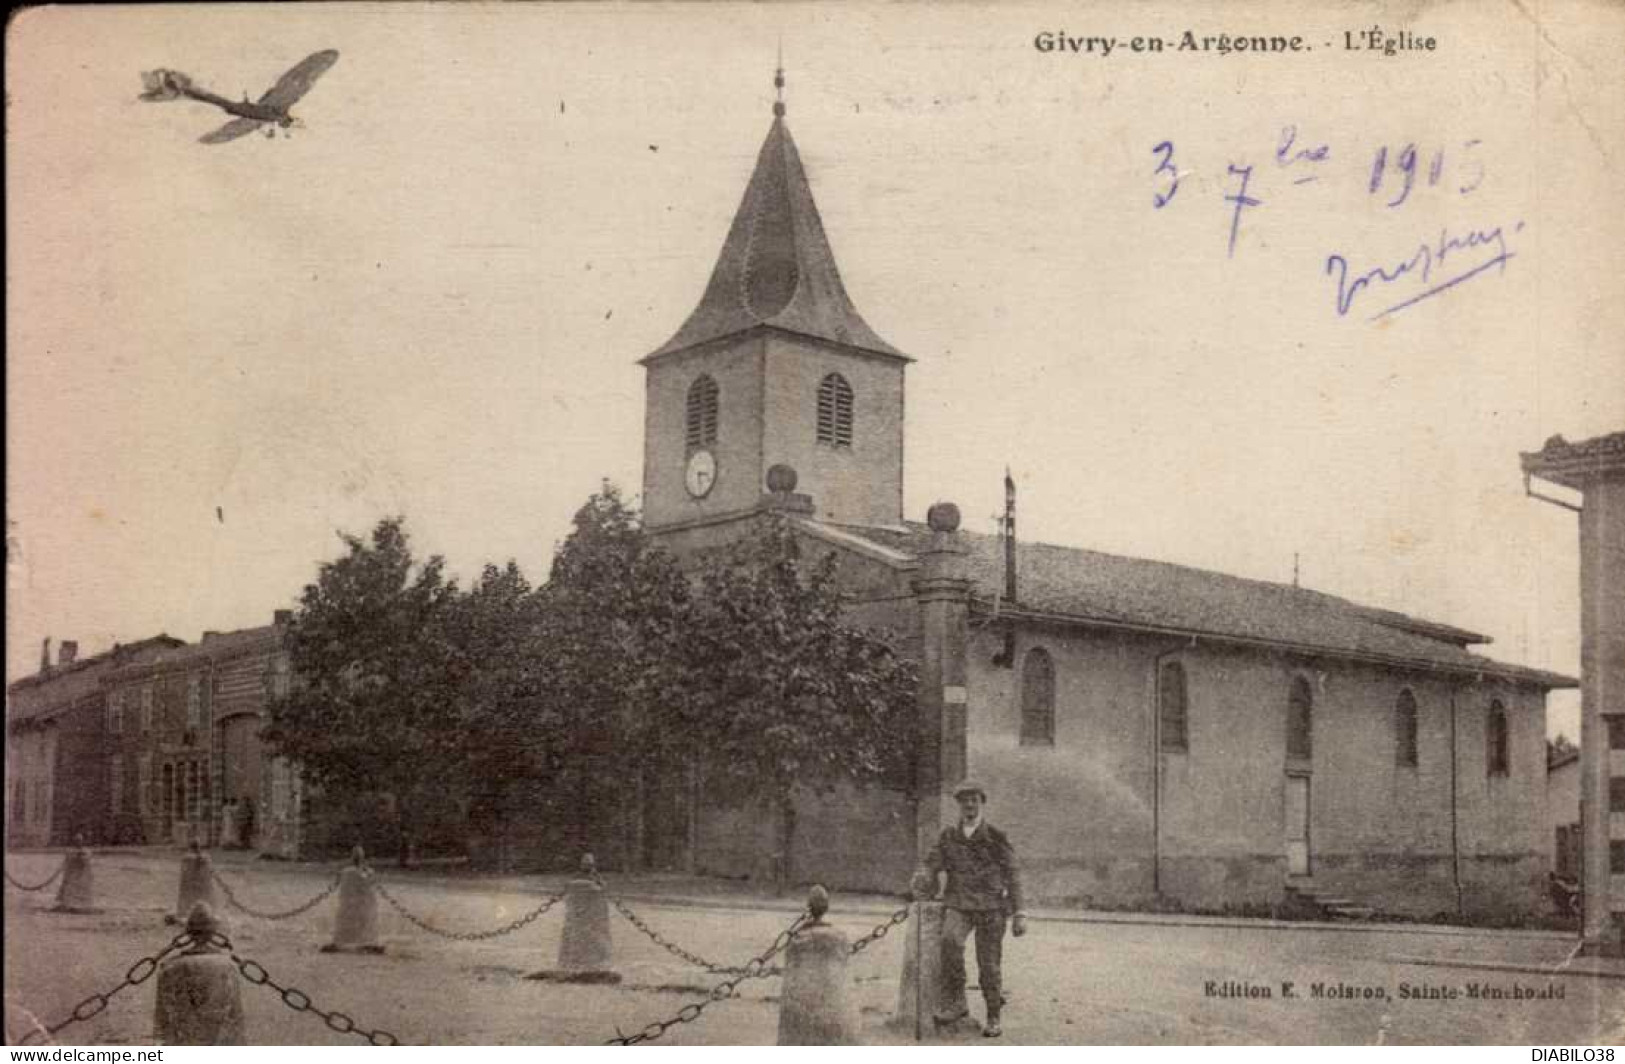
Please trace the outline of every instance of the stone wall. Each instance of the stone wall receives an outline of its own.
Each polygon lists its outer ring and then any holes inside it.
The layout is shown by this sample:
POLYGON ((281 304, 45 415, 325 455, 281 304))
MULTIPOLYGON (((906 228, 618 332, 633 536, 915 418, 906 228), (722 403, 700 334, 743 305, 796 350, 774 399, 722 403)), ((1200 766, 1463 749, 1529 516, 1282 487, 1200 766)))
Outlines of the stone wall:
POLYGON ((754 506, 762 493, 766 466, 761 459, 761 405, 764 339, 749 333, 743 337, 706 345, 662 359, 649 366, 646 381, 642 516, 647 525, 654 526, 706 518, 754 506), (717 463, 716 480, 710 492, 699 500, 690 496, 684 482, 688 452, 685 442, 687 392, 692 383, 702 374, 709 374, 718 384, 718 432, 716 442, 707 445, 717 463))
POLYGON ((893 360, 860 355, 814 342, 770 333, 766 346, 764 441, 764 469, 781 462, 794 468, 800 477, 797 490, 813 498, 817 519, 847 524, 893 524, 902 514, 904 364, 893 360), (830 373, 840 373, 853 389, 853 439, 851 447, 836 447, 816 442, 817 393, 820 382, 830 373))
POLYGON ((1022 856, 1032 897, 1063 903, 1141 906, 1160 894, 1188 907, 1210 910, 1281 902, 1288 881, 1285 857, 1286 708, 1292 678, 1302 675, 1313 691, 1313 757, 1303 768, 1310 777, 1310 876, 1297 882, 1318 891, 1346 895, 1385 911, 1423 916, 1456 911, 1453 837, 1459 850, 1464 911, 1504 914, 1542 910, 1549 845, 1545 838, 1544 699, 1538 690, 1356 664, 1127 634, 1055 628, 1023 630, 1016 641, 1016 668, 999 669, 990 662, 1002 638, 984 630, 970 653, 970 771, 991 789, 990 816, 1012 834, 1022 856), (1021 745, 1018 691, 1027 651, 1042 646, 1055 663, 1055 745, 1021 745), (1188 684, 1188 749, 1156 752, 1155 673, 1159 657, 1183 664, 1188 684), (1510 765, 1505 776, 1487 770, 1485 720, 1497 698, 1508 710, 1510 765), (1417 764, 1402 764, 1397 751, 1396 705, 1405 688, 1417 699, 1417 764), (1455 697, 1455 802, 1452 814, 1451 697, 1455 697))

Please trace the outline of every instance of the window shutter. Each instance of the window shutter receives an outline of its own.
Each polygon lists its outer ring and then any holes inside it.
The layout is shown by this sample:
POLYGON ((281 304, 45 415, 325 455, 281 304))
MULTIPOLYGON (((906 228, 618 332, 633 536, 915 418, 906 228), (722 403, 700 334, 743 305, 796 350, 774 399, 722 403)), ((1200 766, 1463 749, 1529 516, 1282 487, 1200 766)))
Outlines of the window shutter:
POLYGON ((853 419, 854 397, 849 383, 839 374, 828 374, 820 383, 817 400, 817 442, 840 447, 851 447, 853 442, 853 419))
POLYGON ((718 385, 709 375, 702 375, 691 384, 687 398, 685 440, 689 448, 699 448, 714 443, 717 437, 719 410, 718 385))

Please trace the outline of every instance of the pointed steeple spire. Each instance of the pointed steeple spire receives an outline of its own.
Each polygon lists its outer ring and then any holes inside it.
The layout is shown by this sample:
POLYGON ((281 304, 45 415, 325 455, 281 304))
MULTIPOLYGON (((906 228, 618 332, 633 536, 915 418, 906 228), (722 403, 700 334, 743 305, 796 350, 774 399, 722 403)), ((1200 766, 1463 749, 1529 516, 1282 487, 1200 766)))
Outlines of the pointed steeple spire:
POLYGON ((782 44, 775 79, 774 118, 701 302, 674 336, 643 362, 759 326, 772 327, 906 361, 913 361, 876 335, 855 308, 845 291, 796 147, 784 119, 782 44))

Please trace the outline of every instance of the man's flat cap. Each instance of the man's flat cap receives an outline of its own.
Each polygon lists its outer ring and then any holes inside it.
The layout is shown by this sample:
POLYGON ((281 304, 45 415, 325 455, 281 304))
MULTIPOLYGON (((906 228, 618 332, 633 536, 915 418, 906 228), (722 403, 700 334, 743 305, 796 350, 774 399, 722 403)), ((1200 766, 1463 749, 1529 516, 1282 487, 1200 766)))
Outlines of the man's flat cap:
POLYGON ((974 793, 978 795, 985 801, 987 800, 987 793, 980 783, 972 779, 966 779, 958 784, 953 790, 952 795, 956 799, 967 793, 974 793))

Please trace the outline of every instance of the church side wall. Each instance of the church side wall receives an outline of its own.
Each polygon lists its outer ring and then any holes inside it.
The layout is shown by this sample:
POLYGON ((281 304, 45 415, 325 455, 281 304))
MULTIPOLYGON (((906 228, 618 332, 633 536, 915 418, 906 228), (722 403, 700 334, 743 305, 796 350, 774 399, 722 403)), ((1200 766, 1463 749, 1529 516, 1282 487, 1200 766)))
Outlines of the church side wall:
POLYGON ((1464 906, 1469 913, 1497 917, 1544 910, 1548 905, 1546 885, 1551 845, 1546 833, 1546 719, 1544 694, 1538 690, 1501 683, 1488 683, 1467 688, 1458 697, 1458 746, 1460 825, 1464 906), (1493 776, 1486 771, 1486 731, 1492 699, 1504 703, 1509 723, 1509 772, 1493 776))
POLYGON ((1456 697, 1456 831, 1460 846, 1463 907, 1469 914, 1506 916, 1542 911, 1545 867, 1544 702, 1539 691, 1506 685, 1466 684, 1427 674, 1140 636, 1055 629, 1018 635, 1014 670, 990 664, 1002 637, 987 631, 975 640, 970 658, 970 771, 992 790, 990 814, 1015 840, 1032 898, 1061 904, 1144 905, 1160 894, 1186 907, 1215 910, 1279 904, 1286 897, 1285 818, 1287 701, 1293 676, 1305 677, 1314 693, 1312 760, 1292 767, 1309 775, 1311 876, 1295 882, 1393 913, 1425 917, 1457 910, 1452 843, 1450 691, 1456 697), (1153 812, 1156 673, 1159 655, 1184 665, 1188 690, 1188 749, 1158 752, 1161 800, 1153 812), (1022 745, 1019 691, 1026 653, 1040 645, 1052 655, 1055 674, 1055 745, 1022 745), (1487 772, 1485 723, 1492 698, 1503 701, 1510 725, 1509 770, 1505 777, 1487 772), (1396 705, 1404 688, 1418 701, 1417 765, 1401 765, 1397 754, 1396 705))
MULTIPOLYGON (((1267 905, 1281 900, 1287 872, 1284 835, 1286 703, 1292 672, 1286 662, 1265 655, 1234 652, 1165 640, 1157 648, 1163 662, 1179 661, 1185 672, 1187 687, 1187 745, 1184 751, 1159 751, 1162 799, 1159 812, 1161 869, 1159 884, 1164 894, 1188 904, 1206 908, 1267 905)), ((1155 657, 1146 667, 1144 712, 1149 720, 1156 706, 1155 657)), ((1328 747, 1316 741, 1317 752, 1324 754, 1328 747)))
POLYGON ((1131 639, 1106 637, 1081 639, 1071 632, 1023 632, 1016 638, 1016 669, 996 668, 990 659, 1002 646, 1002 635, 986 630, 973 640, 968 659, 968 772, 989 789, 988 819, 1009 833, 1019 855, 1026 891, 1034 901, 1076 905, 1128 905, 1151 896, 1150 720, 1147 715, 1148 678, 1154 648, 1131 639), (1053 658, 1055 679, 1055 745, 1021 745, 1019 695, 1022 664, 1033 647, 1044 647, 1053 658))

